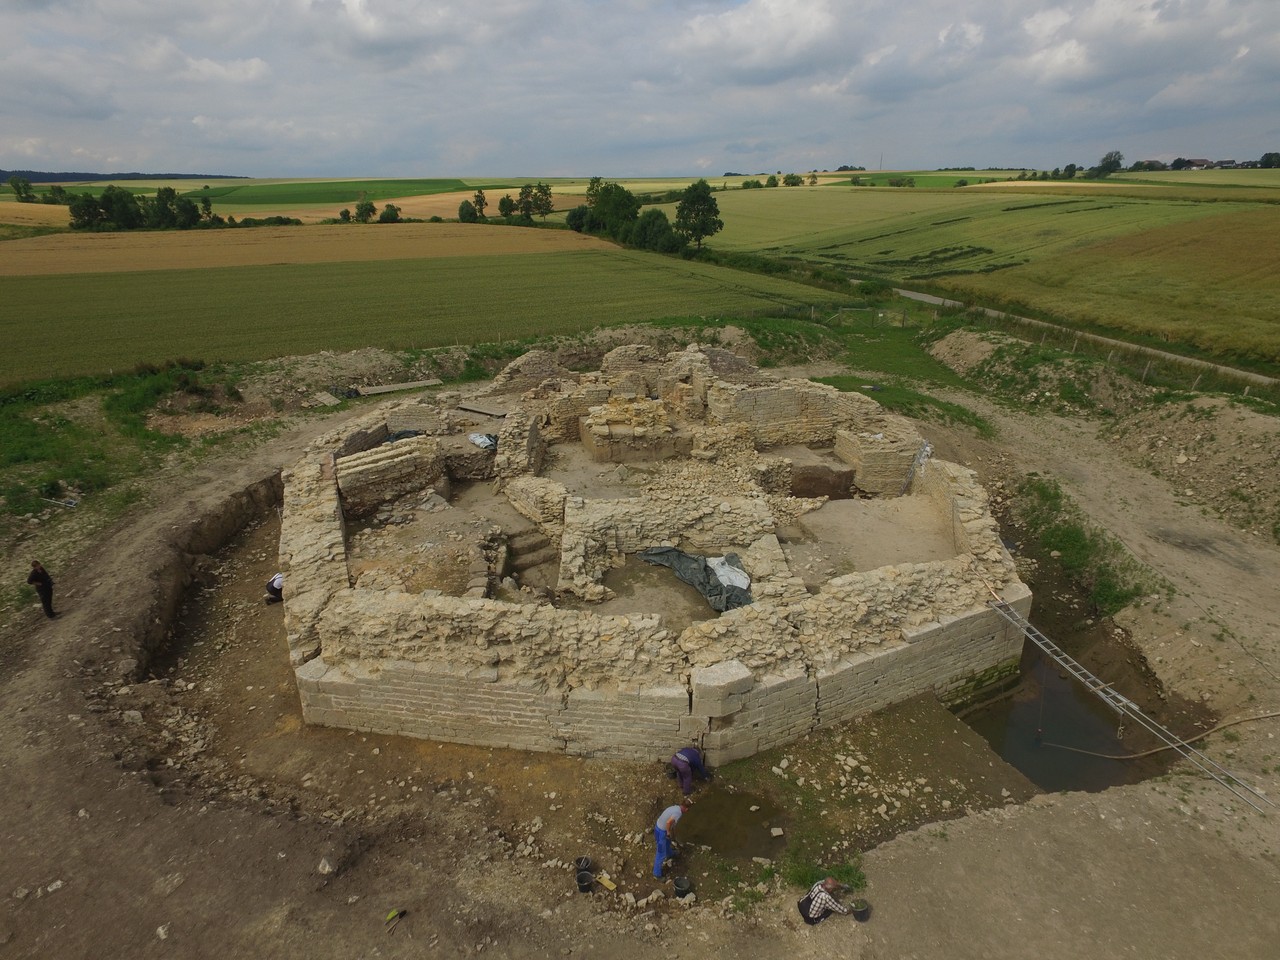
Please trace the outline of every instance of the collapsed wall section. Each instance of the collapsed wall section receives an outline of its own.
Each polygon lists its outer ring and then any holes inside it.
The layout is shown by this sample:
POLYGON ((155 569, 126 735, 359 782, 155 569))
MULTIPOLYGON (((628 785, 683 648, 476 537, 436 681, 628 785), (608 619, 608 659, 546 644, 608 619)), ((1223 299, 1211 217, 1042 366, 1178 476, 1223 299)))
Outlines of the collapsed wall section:
POLYGON ((601 599, 609 594, 599 582, 610 568, 622 565, 626 556, 654 546, 674 546, 712 553, 723 553, 772 533, 774 523, 764 499, 729 495, 720 500, 674 493, 607 501, 568 497, 565 501, 561 549, 560 588, 588 599, 601 599))

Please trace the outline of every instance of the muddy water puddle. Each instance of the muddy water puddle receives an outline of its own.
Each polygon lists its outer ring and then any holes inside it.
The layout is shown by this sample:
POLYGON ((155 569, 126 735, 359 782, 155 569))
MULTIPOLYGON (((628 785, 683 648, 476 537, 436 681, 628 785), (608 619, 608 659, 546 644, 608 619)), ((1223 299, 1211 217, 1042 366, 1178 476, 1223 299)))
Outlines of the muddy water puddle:
MULTIPOLYGON (((1117 760, 1109 757, 1138 753, 1163 745, 1153 735, 1124 719, 1027 640, 1022 657, 1019 681, 1011 693, 991 705, 963 716, 999 756, 1045 791, 1100 791, 1112 786, 1135 783, 1164 773, 1179 756, 1173 750, 1134 760, 1117 760)), ((1034 595, 1031 623, 1047 637, 1159 724, 1186 736, 1199 731, 1212 719, 1203 706, 1166 693, 1141 654, 1126 642, 1125 634, 1108 619, 1091 616, 1087 601, 1049 558, 1038 558, 1035 576, 1024 576, 1034 595)))

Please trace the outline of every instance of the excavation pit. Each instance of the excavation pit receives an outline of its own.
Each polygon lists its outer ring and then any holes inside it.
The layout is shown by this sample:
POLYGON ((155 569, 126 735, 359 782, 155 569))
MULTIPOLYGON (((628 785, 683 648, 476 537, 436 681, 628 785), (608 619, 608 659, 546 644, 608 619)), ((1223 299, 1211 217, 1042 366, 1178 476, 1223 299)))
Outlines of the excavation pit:
POLYGON ((953 701, 1016 669, 1021 636, 988 606, 992 590, 1025 614, 1030 603, 971 471, 930 458, 930 448, 911 426, 865 397, 805 381, 773 379, 724 351, 699 346, 661 357, 645 346, 612 350, 597 373, 572 374, 538 351, 517 360, 480 396, 443 393, 394 402, 321 441, 286 476, 280 555, 287 577, 286 622, 305 717, 309 722, 458 742, 651 760, 693 740, 716 763, 747 756, 927 691, 953 701), (706 559, 732 555, 750 580, 750 602, 718 614, 665 568, 645 569, 636 554, 664 546, 706 559))

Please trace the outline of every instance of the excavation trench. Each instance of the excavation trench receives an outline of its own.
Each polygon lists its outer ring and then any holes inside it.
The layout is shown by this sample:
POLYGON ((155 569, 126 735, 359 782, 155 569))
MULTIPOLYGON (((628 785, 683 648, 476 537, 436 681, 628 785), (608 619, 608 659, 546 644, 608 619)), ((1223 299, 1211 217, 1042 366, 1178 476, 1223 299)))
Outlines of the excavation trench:
MULTIPOLYGON (((158 630, 145 673, 170 692, 170 706, 199 721, 191 738, 168 738, 163 712, 148 713, 151 765, 187 772, 194 789, 237 794, 250 803, 267 801, 334 822, 387 822, 398 817, 437 815, 443 797, 473 805, 475 813, 507 835, 517 836, 541 818, 539 855, 567 857, 617 848, 610 867, 639 897, 649 889, 650 822, 672 794, 660 765, 503 750, 308 726, 303 724, 279 606, 264 604, 262 586, 278 567, 278 480, 272 477, 229 500, 220 516, 196 520, 165 577, 173 591, 168 629, 158 630)), ((682 869, 710 896, 753 870, 754 859, 784 856, 795 828, 790 815, 815 783, 849 806, 840 835, 851 850, 867 848, 908 829, 989 806, 1024 800, 1037 790, 1022 774, 1049 790, 1097 789, 1159 773, 1167 760, 1136 767, 1112 763, 1109 774, 1047 745, 1026 749, 1031 713, 1041 724, 1036 664, 1027 660, 1018 690, 1001 702, 966 719, 981 738, 925 697, 725 768, 714 784, 699 790, 708 803, 691 811, 682 869), (1038 756, 1054 780, 1023 756, 1038 756), (734 828, 722 834, 717 825, 722 818, 734 828), (835 756, 846 756, 849 766, 833 765, 835 756), (836 792, 842 775, 850 785, 836 792)), ((1153 676, 1130 665, 1132 651, 1118 644, 1107 625, 1087 623, 1069 586, 1040 576, 1036 623, 1088 662, 1126 668, 1140 687, 1121 685, 1138 702, 1167 718, 1153 676)), ((1102 747, 1129 753, 1136 741, 1116 742, 1114 725, 1089 702, 1050 689, 1044 697, 1043 741, 1061 741, 1085 728, 1101 730, 1102 747)), ((661 568, 629 567, 617 570, 618 604, 662 596, 661 568)), ((690 597, 684 617, 715 615, 690 597)))

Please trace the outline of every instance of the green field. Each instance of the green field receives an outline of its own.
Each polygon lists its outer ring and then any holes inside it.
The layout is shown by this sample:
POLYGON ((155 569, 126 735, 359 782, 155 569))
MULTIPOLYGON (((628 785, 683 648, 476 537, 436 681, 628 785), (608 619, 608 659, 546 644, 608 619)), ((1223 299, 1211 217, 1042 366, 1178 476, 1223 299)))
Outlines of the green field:
POLYGON ((1051 185, 964 190, 848 189, 728 191, 717 195, 726 229, 714 238, 715 247, 792 258, 859 278, 879 278, 997 304, 1042 311, 1060 320, 1176 343, 1224 358, 1280 364, 1280 274, 1273 267, 1280 255, 1280 206, 1243 200, 1231 189, 1214 190, 1212 202, 1180 197, 1175 190, 1142 194, 1106 192, 1109 188, 1056 188, 1051 185))
POLYGON ((671 258, 618 249, 502 257, 471 257, 73 275, 0 278, 0 302, 6 303, 0 333, 10 346, 0 361, 0 384, 131 368, 139 362, 181 357, 234 361, 364 347, 419 348, 575 333, 598 327, 669 317, 757 313, 781 306, 831 302, 832 294, 794 283, 671 258))
MULTIPOLYGON (((1280 258, 1280 170, 1210 170, 1116 175, 1104 181, 1038 182, 955 189, 956 180, 1009 179, 1009 170, 827 173, 818 188, 735 189, 743 177, 712 177, 725 226, 709 243, 714 250, 792 260, 850 279, 875 278, 1150 341, 1266 368, 1280 363, 1280 282, 1273 264, 1280 258), (852 187, 847 178, 855 175, 877 181, 912 175, 917 188, 852 187)), ((292 322, 298 311, 318 310, 329 300, 311 300, 308 290, 340 277, 361 289, 369 321, 396 344, 437 342, 411 329, 409 302, 419 295, 414 271, 384 264, 373 268, 301 269, 276 281, 258 280, 259 270, 195 273, 187 282, 202 286, 197 309, 213 329, 222 324, 214 307, 225 305, 224 290, 292 322)), ((206 191, 218 207, 270 211, 312 206, 332 212, 365 196, 377 202, 400 197, 486 189, 492 198, 522 181, 436 178, 296 181, 214 180, 206 191)), ((97 302, 115 303, 95 291, 118 288, 128 304, 151 302, 120 277, 90 282, 73 278, 36 295, 16 281, 0 288, 38 315, 67 315, 67 324, 88 325, 75 301, 78 290, 97 302)), ((690 269, 674 261, 644 280, 656 309, 638 312, 623 303, 620 320, 724 309, 716 296, 707 302, 672 280, 690 269)), ((570 269, 543 290, 544 300, 495 297, 491 305, 497 317, 516 299, 527 312, 559 317, 567 308, 561 289, 575 289, 570 269)), ((470 273, 460 266, 456 303, 477 297, 465 285, 486 289, 485 271, 518 274, 522 268, 491 263, 470 273)), ((299 331, 300 344, 277 351, 295 353, 302 343, 320 347, 361 344, 362 338, 340 325, 323 330, 335 343, 299 331)), ((687 185, 693 178, 622 180, 636 193, 658 193, 687 185)), ((549 180, 561 197, 585 190, 587 178, 549 180)), ((602 304, 613 305, 606 268, 585 271, 603 290, 602 304)), ((633 261, 619 252, 620 292, 630 287, 633 261)), ((202 182, 177 181, 192 196, 205 196, 202 182)), ((130 190, 153 191, 161 181, 127 183, 130 190)), ((353 301, 337 289, 331 295, 342 310, 353 301)), ((40 374, 51 368, 49 356, 31 364, 40 374)), ((246 349, 235 336, 233 345, 214 340, 216 348, 246 349)), ((517 275, 509 285, 527 289, 529 281, 517 275)), ((165 316, 165 307, 154 307, 144 317, 165 316)), ((674 218, 675 204, 663 207, 674 218)))
POLYGON ((252 182, 224 181, 206 190, 188 185, 181 194, 196 200, 207 196, 216 202, 243 205, 282 207, 311 204, 345 204, 367 199, 375 202, 413 195, 431 195, 469 189, 465 181, 454 179, 432 179, 428 180, 359 180, 252 182))
MULTIPOLYGON (((344 204, 366 199, 377 202, 410 196, 424 196, 477 189, 494 190, 518 190, 523 183, 537 180, 436 178, 428 179, 356 179, 294 180, 208 179, 126 180, 62 184, 68 193, 75 195, 86 193, 98 196, 111 184, 136 195, 153 195, 160 187, 173 187, 179 195, 198 200, 207 196, 216 203, 269 207, 344 204)), ((586 180, 552 180, 551 184, 585 188, 586 180)), ((48 186, 36 184, 33 188, 38 197, 48 193, 48 186)), ((0 195, 13 193, 7 185, 0 185, 0 195)))
POLYGON ((1222 169, 1118 173, 1108 179, 1112 181, 1149 183, 1164 185, 1179 185, 1271 189, 1280 191, 1280 168, 1234 169, 1222 169))

